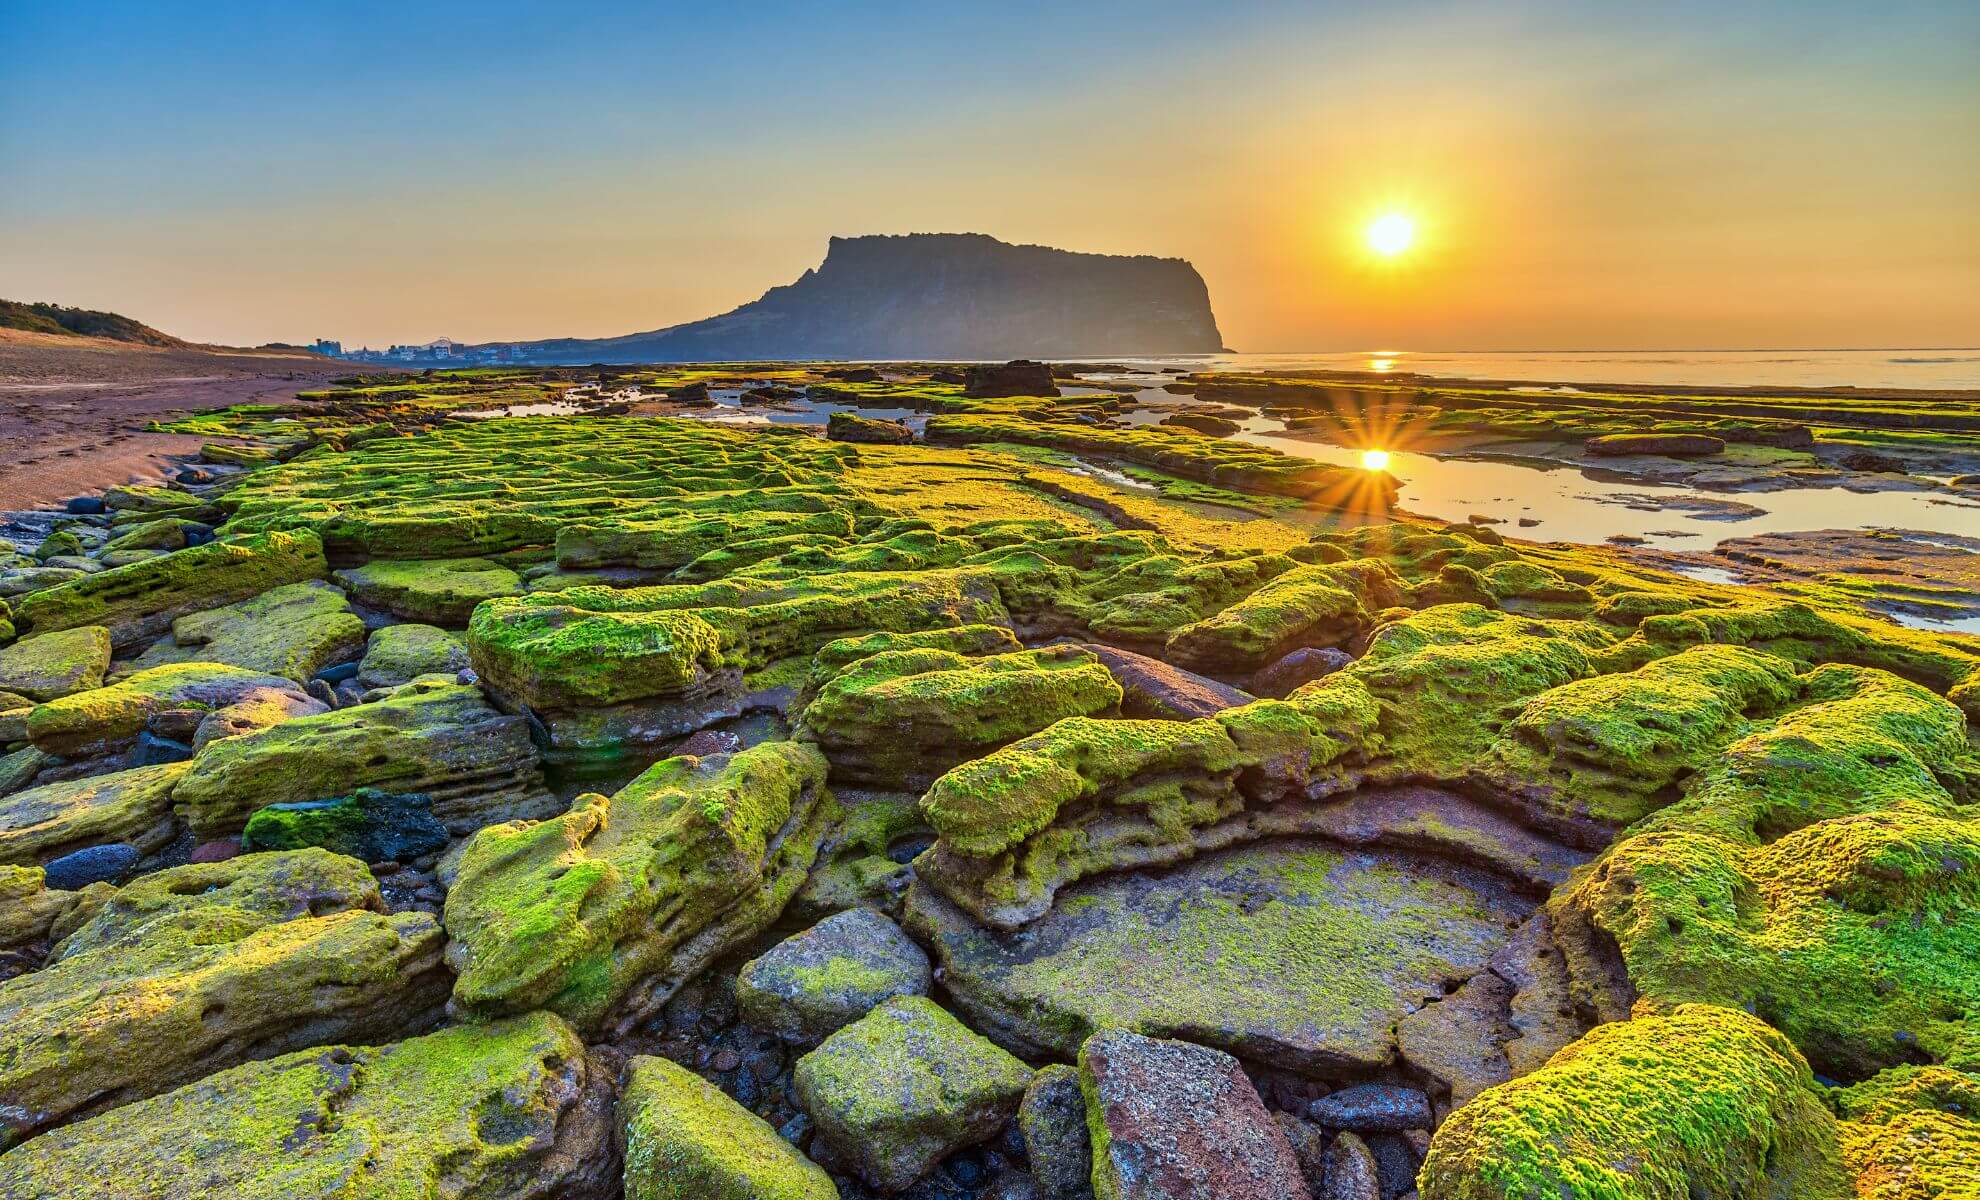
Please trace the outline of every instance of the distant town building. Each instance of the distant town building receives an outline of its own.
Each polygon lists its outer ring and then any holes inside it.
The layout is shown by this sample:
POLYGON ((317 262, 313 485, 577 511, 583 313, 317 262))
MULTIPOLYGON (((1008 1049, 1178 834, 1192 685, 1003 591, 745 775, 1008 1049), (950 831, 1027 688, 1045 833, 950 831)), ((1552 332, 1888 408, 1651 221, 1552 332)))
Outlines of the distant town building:
POLYGON ((332 357, 343 357, 343 349, 340 341, 325 339, 317 339, 309 348, 319 354, 332 357))

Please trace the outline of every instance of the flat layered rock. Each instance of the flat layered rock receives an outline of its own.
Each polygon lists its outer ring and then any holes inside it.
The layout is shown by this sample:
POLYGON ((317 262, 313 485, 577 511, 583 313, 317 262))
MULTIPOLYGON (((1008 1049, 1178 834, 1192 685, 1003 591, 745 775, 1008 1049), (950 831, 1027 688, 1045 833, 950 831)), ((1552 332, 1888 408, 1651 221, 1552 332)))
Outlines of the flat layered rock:
POLYGON ((211 662, 228 664, 305 683, 326 665, 353 657, 366 642, 365 622, 350 608, 342 591, 318 579, 275 588, 237 604, 183 616, 173 621, 169 638, 160 640, 135 661, 143 668, 173 662, 211 662))
POLYGON ((333 576, 359 604, 389 613, 403 620, 457 629, 465 627, 474 608, 485 599, 519 594, 524 590, 521 577, 515 570, 483 557, 427 560, 376 560, 362 566, 337 570, 333 576))
POLYGON ((1094 1192, 1111 1200, 1308 1200, 1309 1193, 1290 1143, 1234 1057, 1199 1045, 1145 1037, 1125 1030, 1108 1030, 1089 1039, 1079 1051, 1080 1080, 1091 1116, 1094 1192))
POLYGON ((371 633, 356 678, 365 688, 396 687, 427 674, 455 674, 471 665, 466 647, 456 636, 436 626, 419 624, 404 624, 383 627, 371 633))
POLYGON ((82 626, 26 638, 0 650, 0 690, 40 702, 99 687, 111 660, 111 642, 108 630, 101 626, 82 626))
POLYGON ((1395 851, 1352 850, 1319 841, 1287 839, 1212 853, 1160 875, 1129 873, 1090 879, 1063 891, 1050 914, 1013 934, 987 929, 929 888, 917 885, 909 894, 907 922, 932 947, 951 997, 982 1029, 1021 1054, 1069 1055, 1098 1028, 1125 1028, 1153 1036, 1183 1036, 1264 1064, 1326 1077, 1375 1069, 1393 1062, 1395 1022, 1443 995, 1445 983, 1477 974, 1535 904, 1489 872, 1395 851))
POLYGON ((490 1024, 461 1026, 387 1045, 317 1047, 235 1067, 170 1092, 37 1137, 0 1158, 0 1194, 11 1196, 90 1196, 108 1200, 151 1200, 163 1196, 198 1196, 216 1200, 290 1200, 297 1197, 471 1196, 491 1200, 600 1200, 616 1186, 610 1071, 592 1058, 570 1028, 550 1014, 538 1013, 490 1024))
POLYGON ((794 1043, 815 1044, 896 995, 926 995, 931 980, 927 954, 881 913, 869 908, 855 908, 832 916, 800 934, 793 935, 745 965, 736 980, 737 1001, 745 1019, 794 1043))
POLYGON ((228 904, 224 909, 181 908, 145 924, 141 935, 77 953, 0 985, 0 1143, 13 1144, 43 1129, 156 1094, 234 1064, 311 1045, 355 1038, 388 1038, 421 1027, 438 1015, 448 981, 440 960, 444 935, 429 913, 385 914, 357 909, 280 921, 228 904))
POLYGON ((171 841, 176 828, 171 806, 171 790, 187 770, 187 763, 168 763, 41 785, 0 798, 0 863, 29 865, 45 863, 84 847, 123 842, 149 854, 171 841))
POLYGON ((1185 720, 1207 717, 1219 711, 1251 703, 1255 698, 1237 688, 1150 657, 1099 644, 1087 644, 1083 648, 1098 657, 1125 692, 1120 711, 1129 718, 1185 720))
POLYGON ((539 759, 525 718, 496 712, 477 688, 429 679, 413 682, 384 700, 293 720, 205 745, 173 792, 175 801, 202 840, 241 831, 251 813, 265 805, 331 799, 361 787, 430 797, 433 812, 450 831, 460 835, 495 821, 543 815, 555 810, 556 802, 543 787, 539 759))
POLYGON ((236 706, 265 707, 272 703, 291 711, 325 711, 293 679, 225 664, 176 663, 143 669, 106 687, 78 693, 37 706, 27 718, 27 735, 45 753, 76 759, 125 751, 145 732, 183 742, 191 741, 206 718, 236 706))
POLYGON ((81 577, 67 583, 31 594, 14 603, 14 624, 23 632, 39 633, 91 625, 106 626, 116 647, 128 647, 166 632, 176 617, 241 601, 275 587, 324 577, 328 573, 321 539, 310 531, 264 533, 208 543, 81 577))

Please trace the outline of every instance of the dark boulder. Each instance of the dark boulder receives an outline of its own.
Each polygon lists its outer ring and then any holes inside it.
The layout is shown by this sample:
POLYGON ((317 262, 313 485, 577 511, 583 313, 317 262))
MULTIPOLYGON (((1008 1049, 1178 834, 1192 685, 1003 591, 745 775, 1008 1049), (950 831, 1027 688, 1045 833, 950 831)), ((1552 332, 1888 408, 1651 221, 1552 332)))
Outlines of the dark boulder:
POLYGON ((848 412, 835 412, 829 415, 826 435, 828 440, 851 443, 893 445, 909 444, 915 439, 912 431, 898 421, 875 419, 848 412))
POLYGON ((1585 452, 1598 457, 1613 457, 1635 455, 1653 455, 1681 458, 1714 456, 1725 450, 1725 440, 1713 436, 1698 434, 1625 433, 1591 437, 1584 442, 1585 452))
POLYGON ((1180 412, 1164 417, 1159 423, 1164 426, 1183 428, 1215 437, 1227 437, 1238 432, 1240 427, 1237 422, 1211 414, 1194 412, 1180 412))
POLYGON ((1249 681, 1249 690, 1254 696, 1282 699, 1305 684, 1334 673, 1353 661, 1351 656, 1338 648, 1299 648, 1253 674, 1249 681))
POLYGON ((1254 697, 1234 687, 1152 658, 1101 644, 1086 644, 1083 648, 1097 656, 1124 691, 1121 711, 1126 718, 1192 720, 1253 702, 1254 697))
POLYGON ((967 367, 964 383, 964 396, 972 398, 991 398, 1021 396, 1056 396, 1060 394, 1050 367, 1043 363, 1019 358, 1004 364, 985 364, 967 367))
POLYGON ((1430 1128, 1432 1117, 1429 1099, 1422 1091, 1397 1085, 1373 1083, 1348 1087, 1312 1102, 1308 1109, 1307 1117, 1328 1128, 1358 1133, 1391 1133, 1430 1128))
POLYGON ((45 886, 50 890, 76 891, 97 882, 121 883, 136 867, 143 855, 136 847, 123 842, 84 848, 52 860, 45 865, 45 886))
POLYGON ((327 800, 274 804, 258 810, 248 819, 241 841, 245 852, 321 847, 368 862, 409 861, 445 848, 449 839, 445 828, 432 812, 430 797, 419 793, 399 794, 362 787, 351 794, 327 800))

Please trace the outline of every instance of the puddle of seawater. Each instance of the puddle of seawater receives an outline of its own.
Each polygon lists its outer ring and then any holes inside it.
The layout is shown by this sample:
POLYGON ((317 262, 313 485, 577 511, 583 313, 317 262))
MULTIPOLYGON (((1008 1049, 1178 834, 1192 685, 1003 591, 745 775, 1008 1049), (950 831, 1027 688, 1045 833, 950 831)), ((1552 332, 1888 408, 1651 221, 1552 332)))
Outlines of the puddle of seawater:
POLYGON ((587 406, 564 401, 548 401, 504 406, 498 408, 458 410, 450 415, 476 420, 507 417, 552 416, 577 415, 588 411, 587 406))

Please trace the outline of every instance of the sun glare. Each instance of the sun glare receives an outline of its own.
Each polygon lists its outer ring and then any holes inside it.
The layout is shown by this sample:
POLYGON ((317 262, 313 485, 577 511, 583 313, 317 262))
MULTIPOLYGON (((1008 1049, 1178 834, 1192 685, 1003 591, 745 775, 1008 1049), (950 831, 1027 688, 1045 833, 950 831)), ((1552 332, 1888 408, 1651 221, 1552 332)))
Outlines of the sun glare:
POLYGON ((1407 215, 1391 212, 1377 217, 1367 228, 1365 235, 1367 245, 1374 253, 1387 257, 1394 257, 1409 249, 1415 237, 1415 221, 1407 215))
POLYGON ((1372 471, 1385 470, 1389 464, 1391 456, 1388 451, 1379 449, 1368 449, 1361 453, 1360 460, 1363 468, 1372 471))

